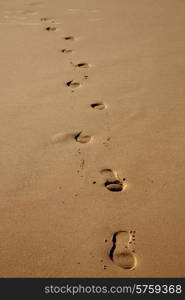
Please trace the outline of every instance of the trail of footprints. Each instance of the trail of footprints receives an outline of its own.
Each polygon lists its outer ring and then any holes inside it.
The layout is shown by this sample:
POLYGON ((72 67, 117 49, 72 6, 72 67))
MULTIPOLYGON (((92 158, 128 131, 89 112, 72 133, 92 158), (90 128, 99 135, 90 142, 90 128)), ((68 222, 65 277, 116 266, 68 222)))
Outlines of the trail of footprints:
MULTIPOLYGON (((135 231, 123 231, 125 230, 113 233, 112 240, 112 247, 109 252, 109 256, 111 261, 117 266, 123 269, 128 270, 134 270, 137 264, 137 261, 134 248, 135 242, 135 231)), ((126 187, 126 178, 121 179, 117 171, 107 168, 100 171, 103 181, 103 185, 106 190, 110 192, 117 193, 124 191, 126 187)), ((92 142, 93 137, 84 131, 80 131, 73 135, 67 135, 74 139, 74 141, 78 143, 85 144, 92 142)), ((47 24, 45 28, 46 31, 56 31, 57 29, 54 23, 55 23, 54 19, 45 17, 41 17, 40 21, 47 24)), ((66 81, 65 85, 73 90, 80 87, 82 84, 74 79, 66 81)), ((94 110, 99 110, 101 111, 107 108, 106 104, 102 102, 96 102, 89 105, 94 110)), ((82 61, 76 64, 71 64, 76 68, 82 68, 87 69, 91 67, 91 64, 82 61)), ((69 35, 63 37, 63 40, 70 44, 76 40, 75 36, 69 35)), ((70 54, 74 51, 68 46, 59 51, 63 54, 70 54)), ((57 142, 63 140, 61 133, 54 135, 53 141, 57 142)), ((88 79, 88 75, 84 75, 84 79, 88 79)))

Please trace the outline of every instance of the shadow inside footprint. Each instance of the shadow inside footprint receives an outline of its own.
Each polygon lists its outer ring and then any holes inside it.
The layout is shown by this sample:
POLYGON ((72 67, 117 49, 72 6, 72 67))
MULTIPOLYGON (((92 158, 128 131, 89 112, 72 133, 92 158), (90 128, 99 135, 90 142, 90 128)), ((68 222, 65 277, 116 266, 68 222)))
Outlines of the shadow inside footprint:
POLYGON ((119 231, 121 232, 117 232, 114 234, 112 239, 113 245, 110 251, 109 256, 112 261, 118 266, 124 269, 131 270, 135 268, 136 266, 136 258, 131 249, 130 248, 129 244, 131 239, 131 236, 129 232, 125 231, 119 231))
POLYGON ((95 103, 91 104, 91 107, 98 110, 102 110, 106 108, 105 104, 100 102, 99 103, 95 103))
POLYGON ((88 135, 84 134, 81 132, 80 132, 76 135, 74 136, 76 137, 74 137, 77 142, 84 143, 89 143, 91 141, 92 137, 88 135))
POLYGON ((119 192, 123 190, 123 183, 119 178, 117 172, 114 171, 110 169, 103 169, 101 172, 101 174, 105 177, 106 181, 105 181, 104 185, 109 191, 114 192, 119 192))

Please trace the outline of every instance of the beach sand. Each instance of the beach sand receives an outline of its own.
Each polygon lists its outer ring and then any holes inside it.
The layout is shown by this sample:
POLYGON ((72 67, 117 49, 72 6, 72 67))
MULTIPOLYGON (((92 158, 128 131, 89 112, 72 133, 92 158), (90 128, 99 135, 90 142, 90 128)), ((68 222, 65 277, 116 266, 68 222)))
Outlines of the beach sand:
POLYGON ((185 42, 184 38, 185 18, 185 1, 157 0, 56 0, 48 1, 8 0, 0 2, 0 82, 0 158, 0 277, 181 277, 185 275, 184 236, 185 113, 185 68, 185 42))

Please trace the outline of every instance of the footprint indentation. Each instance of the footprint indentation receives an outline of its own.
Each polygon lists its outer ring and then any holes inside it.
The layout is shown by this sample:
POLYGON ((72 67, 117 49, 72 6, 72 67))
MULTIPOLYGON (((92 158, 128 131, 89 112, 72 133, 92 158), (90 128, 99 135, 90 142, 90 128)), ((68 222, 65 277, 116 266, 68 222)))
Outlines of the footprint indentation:
POLYGON ((74 136, 76 137, 74 137, 77 142, 84 143, 89 143, 91 141, 92 137, 88 135, 82 133, 82 131, 80 132, 76 135, 74 136))
POLYGON ((69 87, 76 88, 80 86, 80 83, 76 81, 72 80, 67 82, 66 81, 66 85, 69 87))
POLYGON ((51 20, 49 18, 45 17, 41 17, 40 20, 41 22, 45 22, 51 20))
POLYGON ((118 180, 114 180, 116 181, 108 182, 110 181, 105 182, 105 187, 110 191, 114 192, 118 192, 122 191, 123 187, 122 183, 118 180))
POLYGON ((123 190, 123 182, 120 180, 118 175, 117 172, 114 171, 110 169, 103 169, 101 172, 101 174, 105 177, 105 181, 104 186, 110 191, 115 192, 119 192, 123 190))
POLYGON ((72 36, 67 36, 63 38, 66 40, 74 40, 74 37, 72 36))
POLYGON ((95 109, 102 110, 106 108, 105 104, 100 102, 99 103, 95 103, 91 104, 91 107, 95 109))
POLYGON ((116 232, 113 236, 112 240, 113 244, 112 248, 110 251, 109 255, 112 261, 118 266, 124 269, 131 270, 135 268, 137 262, 135 254, 133 254, 133 252, 130 247, 130 241, 132 240, 132 236, 130 232, 126 231, 119 231, 121 232, 116 232))
POLYGON ((44 29, 47 31, 56 31, 56 27, 49 26, 44 29))
POLYGON ((87 63, 83 62, 84 63, 79 63, 74 66, 77 67, 87 68, 91 67, 91 65, 87 63))
POLYGON ((62 49, 61 52, 64 53, 72 53, 72 50, 70 49, 62 49))

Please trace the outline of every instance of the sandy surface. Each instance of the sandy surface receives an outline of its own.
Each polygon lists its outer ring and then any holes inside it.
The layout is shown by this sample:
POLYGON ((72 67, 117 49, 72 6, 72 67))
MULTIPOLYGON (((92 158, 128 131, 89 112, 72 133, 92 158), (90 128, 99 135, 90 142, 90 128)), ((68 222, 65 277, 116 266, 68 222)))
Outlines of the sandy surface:
POLYGON ((9 0, 0 2, 0 86, 0 181, 1 187, 0 210, 0 277, 32 276, 71 277, 180 277, 185 275, 184 234, 185 114, 184 56, 185 50, 184 32, 185 24, 185 1, 160 0, 56 0, 48 1, 9 0), (90 107, 98 102, 102 105, 90 107))

